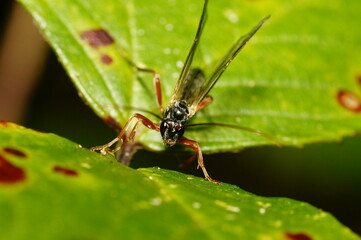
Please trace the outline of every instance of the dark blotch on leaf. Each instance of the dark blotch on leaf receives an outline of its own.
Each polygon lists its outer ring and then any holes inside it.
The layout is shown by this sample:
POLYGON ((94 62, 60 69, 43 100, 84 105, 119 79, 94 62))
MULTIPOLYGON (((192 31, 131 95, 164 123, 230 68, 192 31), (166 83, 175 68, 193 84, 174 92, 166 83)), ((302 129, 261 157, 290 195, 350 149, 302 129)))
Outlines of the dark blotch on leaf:
POLYGON ((80 36, 83 40, 84 40, 92 47, 96 48, 109 45, 113 43, 114 41, 112 37, 108 34, 108 32, 102 29, 95 29, 93 30, 89 30, 81 33, 80 36))
POLYGON ((0 183, 8 184, 12 184, 17 183, 22 181, 26 178, 24 170, 23 170, 20 168, 15 166, 7 160, 2 156, 0 156, 0 183))
POLYGON ((59 166, 54 166, 53 170, 62 174, 72 176, 77 176, 78 174, 78 172, 71 169, 66 168, 59 166))
POLYGON ((5 152, 9 154, 10 154, 20 157, 24 158, 28 156, 23 152, 19 150, 12 148, 7 147, 3 149, 4 151, 5 152))
POLYGON ((113 118, 110 116, 108 116, 103 119, 104 121, 105 122, 110 126, 118 131, 122 130, 121 129, 119 122, 118 122, 113 118))
POLYGON ((106 54, 102 54, 101 57, 101 61, 105 64, 110 64, 114 61, 113 60, 110 56, 106 54))
POLYGON ((1 120, 0 122, 0 126, 5 127, 9 126, 8 125, 8 122, 6 121, 1 120))
POLYGON ((286 233, 285 235, 288 239, 293 240, 311 240, 313 239, 309 236, 303 233, 291 234, 293 233, 286 233))
POLYGON ((351 92, 343 90, 340 90, 337 94, 337 99, 338 101, 341 105, 342 106, 347 109, 354 112, 361 112, 361 102, 359 98, 351 92))

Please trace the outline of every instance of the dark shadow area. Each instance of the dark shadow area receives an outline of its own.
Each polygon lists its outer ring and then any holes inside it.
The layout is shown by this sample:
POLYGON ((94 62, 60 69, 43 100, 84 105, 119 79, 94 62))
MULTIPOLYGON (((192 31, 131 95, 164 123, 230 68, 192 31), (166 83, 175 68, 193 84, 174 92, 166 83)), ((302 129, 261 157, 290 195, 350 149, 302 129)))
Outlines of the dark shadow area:
POLYGON ((48 59, 42 79, 36 91, 28 109, 28 113, 24 125, 28 127, 42 131, 55 133, 78 143, 85 147, 89 147, 102 144, 108 141, 115 136, 116 132, 108 126, 99 118, 95 114, 84 102, 78 94, 76 89, 59 63, 54 53, 51 53, 48 59))

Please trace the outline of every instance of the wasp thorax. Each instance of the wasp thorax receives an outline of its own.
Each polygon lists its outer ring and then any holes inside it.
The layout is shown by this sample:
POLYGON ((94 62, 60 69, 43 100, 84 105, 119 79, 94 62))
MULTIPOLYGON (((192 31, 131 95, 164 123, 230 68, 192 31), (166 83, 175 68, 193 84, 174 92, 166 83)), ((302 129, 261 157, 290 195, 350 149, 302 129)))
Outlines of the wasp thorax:
POLYGON ((177 143, 179 139, 183 136, 184 132, 184 125, 187 121, 189 117, 189 111, 187 105, 183 102, 176 101, 176 102, 168 107, 165 112, 163 118, 163 120, 160 126, 160 131, 165 145, 172 146, 177 143))

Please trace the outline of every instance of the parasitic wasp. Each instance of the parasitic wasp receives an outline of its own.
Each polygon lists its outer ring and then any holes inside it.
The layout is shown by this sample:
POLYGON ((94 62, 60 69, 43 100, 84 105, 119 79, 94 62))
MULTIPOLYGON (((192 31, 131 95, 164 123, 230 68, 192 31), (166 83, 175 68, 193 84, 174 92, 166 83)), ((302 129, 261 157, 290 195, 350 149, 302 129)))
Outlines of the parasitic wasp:
MULTIPOLYGON (((138 113, 133 114, 128 120, 116 138, 107 144, 91 148, 91 150, 99 150, 103 154, 110 152, 115 152, 126 146, 127 143, 133 140, 139 123, 150 129, 160 132, 164 144, 171 147, 177 143, 191 148, 197 153, 185 162, 188 163, 197 157, 198 161, 198 165, 202 170, 206 179, 217 184, 219 182, 212 179, 209 175, 204 165, 201 148, 197 142, 183 136, 186 128, 206 125, 211 126, 222 126, 239 129, 254 133, 268 138, 277 143, 277 141, 270 136, 260 131, 245 127, 219 123, 186 124, 196 113, 209 105, 214 100, 208 94, 226 69, 239 52, 270 17, 268 16, 261 20, 249 33, 242 37, 235 43, 224 57, 220 60, 212 74, 206 78, 202 70, 198 68, 194 67, 193 60, 197 53, 199 43, 206 21, 208 0, 205 0, 200 21, 198 27, 193 43, 186 59, 180 75, 175 87, 172 97, 165 111, 162 106, 162 98, 160 76, 156 71, 149 69, 138 67, 128 59, 125 59, 139 71, 148 72, 153 74, 153 79, 156 95, 157 104, 162 117, 152 114, 156 116, 161 120, 160 124, 154 123, 146 117, 138 113), (118 141, 122 142, 119 146, 113 149, 108 149, 118 141), (134 119, 136 120, 135 124, 131 125, 134 119), (127 134, 128 130, 131 133, 127 134)), ((152 112, 144 111, 150 113, 152 112)))

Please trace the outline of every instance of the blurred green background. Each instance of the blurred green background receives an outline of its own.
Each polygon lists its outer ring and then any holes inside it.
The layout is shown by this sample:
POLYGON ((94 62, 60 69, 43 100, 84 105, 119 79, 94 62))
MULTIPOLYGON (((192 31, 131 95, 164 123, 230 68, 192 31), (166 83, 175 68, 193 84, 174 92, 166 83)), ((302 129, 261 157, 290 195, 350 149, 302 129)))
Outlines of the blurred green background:
MULTIPOLYGON (((322 209, 330 212, 343 223, 357 233, 361 235, 361 136, 356 136, 337 143, 322 143, 306 146, 302 149, 293 148, 259 147, 246 149, 238 153, 220 153, 205 156, 205 161, 209 172, 215 179, 237 185, 241 188, 253 193, 265 196, 279 196, 291 198, 307 202, 322 209)), ((22 89, 23 99, 21 107, 0 96, 1 103, 0 119, 13 121, 34 129, 54 133, 72 140, 86 147, 90 147, 104 143, 114 138, 116 133, 92 112, 90 108, 81 101, 74 87, 56 57, 44 43, 43 50, 37 52, 40 65, 34 73, 31 83, 17 83, 16 88, 22 89), (17 114, 9 115, 9 109, 18 110, 17 114)), ((181 169, 177 166, 188 157, 189 153, 177 148, 161 153, 157 153, 140 150, 135 156, 132 166, 139 167, 158 166, 162 168, 174 169, 187 173, 202 176, 201 171, 196 171, 196 163, 181 169), (169 159, 177 159, 170 163, 169 159)), ((24 17, 26 22, 31 23, 30 17, 24 15, 12 1, 2 1, 1 6, 1 25, 2 55, 6 44, 6 39, 15 17, 24 17)), ((4 82, 3 75, 0 75, 0 95, 7 86, 4 82)), ((14 67, 19 73, 28 73, 20 63, 14 67)), ((22 94, 7 90, 13 97, 22 94)), ((23 42, 31 40, 20 36, 23 42)), ((12 63, 6 59, 7 65, 12 63)), ((34 27, 33 31, 38 32, 34 27)))

